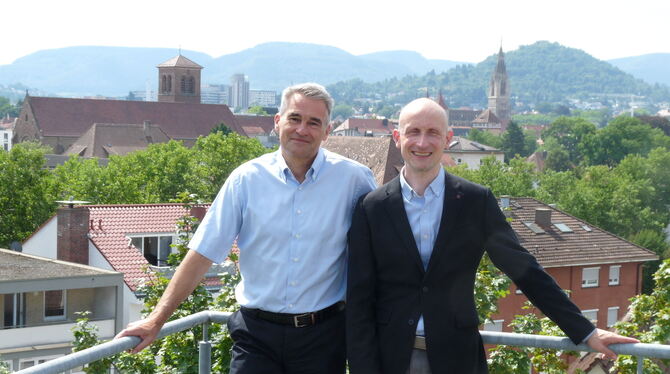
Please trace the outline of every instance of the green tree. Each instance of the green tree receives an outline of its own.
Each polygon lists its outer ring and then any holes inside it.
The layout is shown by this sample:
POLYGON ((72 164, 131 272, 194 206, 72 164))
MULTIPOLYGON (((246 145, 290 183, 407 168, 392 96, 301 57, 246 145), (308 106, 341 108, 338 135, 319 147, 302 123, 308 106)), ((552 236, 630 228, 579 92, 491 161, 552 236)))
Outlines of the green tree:
MULTIPOLYGON (((665 259, 654 275, 655 286, 650 294, 642 294, 632 298, 628 313, 628 319, 615 324, 614 328, 622 335, 634 337, 645 343, 668 344, 670 340, 670 259, 665 259)), ((656 374, 667 373, 670 369, 667 360, 651 359, 644 359, 644 373, 656 374)), ((636 361, 634 357, 620 355, 616 362, 614 369, 622 373, 633 373, 636 369, 636 361)))
POLYGON ((207 200, 213 200, 230 173, 242 163, 271 151, 263 146, 257 139, 247 138, 235 133, 225 135, 221 133, 217 133, 198 138, 192 150, 194 168, 193 172, 194 178, 201 182, 198 189, 191 189, 207 200))
POLYGON ((525 137, 523 132, 519 125, 512 121, 508 125, 507 130, 503 133, 502 138, 502 149, 505 153, 505 158, 508 162, 512 159, 517 155, 524 157, 528 155, 526 151, 526 146, 525 137))
POLYGON ((16 145, 8 152, 0 152, 0 247, 8 248, 11 242, 24 240, 42 223, 54 213, 56 208, 55 197, 52 193, 53 177, 49 171, 45 169, 45 155, 48 149, 35 143, 21 143, 16 145))
POLYGON ((261 115, 266 116, 270 114, 260 105, 254 105, 256 106, 252 106, 247 109, 247 113, 252 114, 261 115))
POLYGON ((588 137, 593 136, 596 132, 596 127, 590 122, 582 118, 570 117, 560 117, 544 130, 542 135, 546 144, 546 148, 549 152, 549 157, 552 157, 551 153, 555 152, 561 154, 556 156, 557 161, 553 164, 560 165, 560 168, 552 168, 555 170, 565 170, 565 163, 572 166, 579 165, 583 160, 583 144, 588 137), (567 153, 567 162, 563 161, 567 153))
POLYGON ((467 139, 477 142, 481 144, 490 146, 498 149, 502 149, 502 138, 499 136, 492 133, 488 131, 476 129, 471 129, 468 134, 467 139))
POLYGON ((97 204, 108 200, 107 182, 104 177, 105 170, 99 164, 97 159, 85 159, 73 154, 64 164, 56 167, 53 173, 55 181, 53 188, 54 192, 58 199, 63 200, 68 200, 71 196, 76 200, 82 200, 91 202, 97 204))
POLYGON ((0 95, 0 118, 6 117, 8 115, 11 117, 18 117, 19 115, 21 110, 21 106, 17 104, 18 105, 12 105, 8 98, 2 97, 0 95))
POLYGON ((585 154, 590 164, 595 165, 608 165, 613 166, 620 162, 626 155, 633 154, 637 154, 645 156, 653 149, 657 147, 670 148, 670 137, 665 136, 662 130, 652 128, 638 119, 625 116, 619 116, 608 124, 607 126, 599 130, 595 135, 585 139, 585 154))
POLYGON ((214 134, 215 133, 220 132, 224 135, 227 135, 233 132, 232 131, 224 122, 221 122, 210 131, 210 134, 214 134))
POLYGON ((352 107, 346 104, 336 104, 332 110, 331 117, 334 118, 340 117, 344 120, 345 120, 351 117, 354 113, 354 111, 352 107))

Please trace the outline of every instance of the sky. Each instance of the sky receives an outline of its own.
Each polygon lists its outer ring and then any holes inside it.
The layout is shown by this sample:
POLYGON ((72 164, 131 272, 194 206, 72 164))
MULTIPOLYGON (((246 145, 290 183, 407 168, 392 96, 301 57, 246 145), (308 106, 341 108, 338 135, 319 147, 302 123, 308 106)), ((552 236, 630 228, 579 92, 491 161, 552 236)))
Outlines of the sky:
POLYGON ((12 0, 2 3, 2 33, 0 37, 0 65, 12 63, 16 59, 40 50, 76 46, 159 47, 199 51, 216 57, 250 48, 262 43, 275 41, 313 43, 337 47, 355 55, 390 50, 413 50, 427 58, 476 63, 497 52, 501 44, 506 52, 543 39, 582 50, 599 59, 605 60, 651 53, 670 53, 670 0, 642 0, 632 1, 610 0, 407 0, 348 0, 326 1, 302 0, 179 0, 118 0, 112 1, 70 0, 12 0))

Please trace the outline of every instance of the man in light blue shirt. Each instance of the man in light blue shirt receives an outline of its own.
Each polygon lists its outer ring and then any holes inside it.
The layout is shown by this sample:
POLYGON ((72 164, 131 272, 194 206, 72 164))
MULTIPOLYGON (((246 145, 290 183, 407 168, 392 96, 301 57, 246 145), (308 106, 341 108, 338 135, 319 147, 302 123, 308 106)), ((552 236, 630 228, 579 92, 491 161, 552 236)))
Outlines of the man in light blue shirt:
POLYGON ((280 142, 279 150, 243 164, 231 173, 189 244, 190 251, 178 269, 156 308, 148 318, 126 329, 118 336, 133 335, 142 337, 143 341, 134 350, 139 351, 149 344, 180 302, 193 290, 213 261, 222 262, 227 256, 235 239, 239 248, 239 266, 242 279, 236 290, 236 297, 242 308, 231 316, 228 327, 234 342, 230 373, 344 373, 345 361, 344 304, 346 285, 346 263, 347 233, 357 198, 375 188, 375 183, 370 168, 319 147, 330 131, 329 121, 333 100, 322 86, 315 84, 301 84, 284 89, 280 111, 275 117, 275 126, 280 142))

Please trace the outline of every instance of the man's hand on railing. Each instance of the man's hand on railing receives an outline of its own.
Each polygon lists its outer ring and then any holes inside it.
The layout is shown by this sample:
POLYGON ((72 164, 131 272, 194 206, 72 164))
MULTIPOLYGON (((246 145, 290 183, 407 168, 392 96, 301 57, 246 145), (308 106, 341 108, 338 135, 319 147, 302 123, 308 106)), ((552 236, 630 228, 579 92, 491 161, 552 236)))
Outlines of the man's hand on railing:
POLYGON ((639 343, 639 340, 632 338, 619 335, 613 332, 600 329, 596 329, 596 332, 587 340, 587 344, 592 348, 602 353, 604 357, 614 360, 618 355, 607 347, 611 344, 635 343, 639 343))
POLYGON ((150 318, 141 320, 130 323, 127 327, 113 338, 116 339, 126 336, 136 336, 143 340, 138 345, 129 352, 132 353, 138 353, 153 342, 156 338, 163 324, 156 322, 150 318))

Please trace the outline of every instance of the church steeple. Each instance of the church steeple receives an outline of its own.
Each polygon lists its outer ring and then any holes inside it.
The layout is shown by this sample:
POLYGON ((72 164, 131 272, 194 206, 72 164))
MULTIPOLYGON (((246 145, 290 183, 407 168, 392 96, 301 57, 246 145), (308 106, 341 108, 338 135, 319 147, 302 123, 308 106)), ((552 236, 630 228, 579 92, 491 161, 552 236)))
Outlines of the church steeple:
POLYGON ((511 118, 510 95, 510 89, 509 80, 506 69, 503 50, 501 45, 498 55, 497 63, 490 80, 488 100, 488 107, 501 121, 504 129, 511 118))
POLYGON ((159 82, 158 101, 166 102, 200 103, 201 71, 203 67, 181 55, 181 50, 180 48, 179 55, 157 66, 159 71, 159 82))

